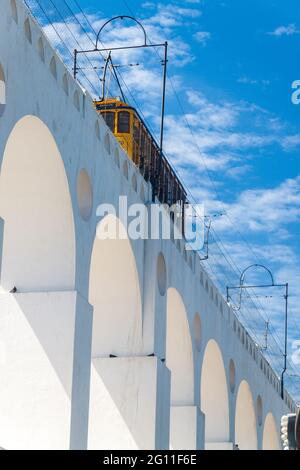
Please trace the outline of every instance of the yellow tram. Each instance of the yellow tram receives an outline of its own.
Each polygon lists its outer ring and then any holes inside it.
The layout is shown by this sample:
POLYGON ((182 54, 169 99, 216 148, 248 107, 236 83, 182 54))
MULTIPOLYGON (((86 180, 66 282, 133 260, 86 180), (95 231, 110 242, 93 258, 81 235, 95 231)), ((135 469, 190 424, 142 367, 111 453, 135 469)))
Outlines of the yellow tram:
POLYGON ((137 111, 126 103, 117 98, 109 98, 103 101, 95 101, 94 104, 96 109, 103 117, 107 125, 115 136, 129 157, 139 169, 146 181, 150 181, 153 187, 153 192, 160 202, 171 206, 179 202, 186 203, 186 192, 182 184, 171 166, 163 154, 162 156, 158 145, 137 111))

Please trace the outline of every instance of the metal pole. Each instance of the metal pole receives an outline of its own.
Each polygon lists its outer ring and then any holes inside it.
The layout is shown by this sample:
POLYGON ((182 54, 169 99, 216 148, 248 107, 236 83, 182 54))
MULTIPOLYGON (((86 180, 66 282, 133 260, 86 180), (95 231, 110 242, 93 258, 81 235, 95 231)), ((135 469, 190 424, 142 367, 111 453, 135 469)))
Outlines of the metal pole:
POLYGON ((164 129, 165 108, 166 96, 166 85, 167 73, 168 53, 168 42, 165 42, 165 46, 164 67, 163 88, 162 106, 161 121, 161 126, 160 147, 160 152, 162 158, 163 149, 164 129))
POLYGON ((105 99, 105 93, 106 77, 108 66, 109 63, 111 59, 111 52, 110 52, 105 62, 105 65, 103 73, 102 86, 102 96, 100 101, 102 101, 102 103, 105 99))
POLYGON ((165 42, 164 47, 165 47, 165 51, 163 65, 164 65, 163 84, 162 104, 161 119, 161 123, 160 146, 160 159, 158 163, 158 171, 156 171, 156 176, 153 184, 152 195, 152 201, 154 204, 155 200, 156 192, 156 188, 159 187, 158 181, 156 181, 160 176, 161 169, 162 165, 163 153, 164 126, 165 113, 166 91, 167 70, 168 56, 168 42, 165 42))
POLYGON ((281 379, 281 397, 283 400, 284 396, 284 376, 286 372, 287 368, 287 364, 288 346, 288 303, 289 289, 289 285, 287 282, 286 286, 285 303, 285 339, 284 360, 284 368, 282 372, 281 379))
POLYGON ((112 68, 112 70, 114 74, 117 84, 121 93, 122 98, 123 102, 126 102, 126 100, 120 83, 119 78, 111 57, 111 53, 110 56, 110 61, 112 68))
POLYGON ((74 79, 76 79, 77 73, 77 49, 75 49, 74 52, 74 79))

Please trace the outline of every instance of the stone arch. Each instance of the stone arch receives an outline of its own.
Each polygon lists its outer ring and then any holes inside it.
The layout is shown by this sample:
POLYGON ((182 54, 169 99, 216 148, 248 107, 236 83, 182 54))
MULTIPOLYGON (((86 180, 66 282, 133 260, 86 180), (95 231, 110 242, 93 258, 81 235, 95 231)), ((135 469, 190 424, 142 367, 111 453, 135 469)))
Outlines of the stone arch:
POLYGON ((135 259, 131 244, 126 235, 126 231, 121 221, 113 215, 108 215, 99 223, 92 253, 90 269, 89 301, 94 308, 93 343, 93 357, 107 357, 111 354, 121 356, 128 356, 137 354, 140 350, 141 332, 141 298, 138 273, 135 259), (115 229, 123 234, 125 239, 104 239, 107 235, 106 229, 112 234, 115 229))
POLYGON ((281 450, 281 446, 276 424, 275 419, 272 413, 269 413, 266 417, 264 425, 263 438, 262 449, 265 450, 281 450))
POLYGON ((194 388, 194 371, 192 347, 192 342, 186 309, 182 298, 176 289, 170 287, 167 292, 167 324, 166 347, 166 364, 171 373, 171 402, 170 445, 171 449, 195 449, 196 444, 195 435, 193 428, 195 425, 194 388))
POLYGON ((167 294, 167 327, 166 350, 166 365, 171 371, 171 401, 172 405, 193 405, 194 401, 194 371, 193 366, 192 343, 187 316, 186 308, 180 295, 177 290, 173 288, 169 288, 167 294))
POLYGON ((212 339, 208 343, 205 350, 202 366, 201 377, 201 409, 205 416, 205 440, 207 448, 220 449, 224 448, 229 441, 229 411, 228 390, 225 369, 221 351, 216 341, 212 339))
POLYGON ((72 206, 68 183, 61 155, 49 128, 35 116, 26 116, 16 123, 6 143, 0 175, 0 216, 4 222, 0 291, 0 308, 1 312, 0 325, 2 340, 8 359, 0 362, 0 375, 6 386, 0 388, 0 412, 1 420, 0 439, 2 447, 12 449, 67 449, 70 444, 70 416, 71 410, 76 298, 74 291, 75 283, 75 238, 72 206), (13 295, 6 293, 16 286, 18 291, 13 295))
POLYGON ((20 292, 34 291, 73 290, 75 283, 75 235, 72 205, 67 178, 60 153, 53 137, 47 126, 39 118, 32 116, 26 116, 17 123, 9 136, 4 153, 0 176, 0 216, 4 221, 4 235, 2 255, 1 284, 7 291, 16 286, 20 292))
POLYGON ((0 116, 1 118, 4 113, 6 105, 6 82, 4 72, 2 67, 0 63, 0 116))
POLYGON ((143 402, 143 374, 148 370, 145 358, 141 358, 142 346, 142 313, 139 277, 134 253, 125 228, 118 218, 111 214, 104 217, 99 223, 91 257, 89 289, 89 301, 94 310, 92 350, 89 435, 88 449, 132 449, 145 448, 144 437, 140 420, 139 413, 147 412, 147 404, 143 402), (137 399, 141 408, 137 410, 137 399), (114 233, 122 236, 113 238, 114 233))
POLYGON ((241 450, 257 450, 258 445, 257 438, 257 427, 255 407, 251 390, 249 385, 244 379, 240 384, 236 400, 235 423, 235 443, 239 448, 241 450))

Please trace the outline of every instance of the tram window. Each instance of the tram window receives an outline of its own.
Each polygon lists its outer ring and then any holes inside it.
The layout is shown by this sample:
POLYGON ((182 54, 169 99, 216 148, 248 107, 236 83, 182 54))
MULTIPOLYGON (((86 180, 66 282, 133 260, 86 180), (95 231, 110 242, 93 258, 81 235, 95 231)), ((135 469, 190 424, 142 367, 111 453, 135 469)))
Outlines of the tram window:
POLYGON ((103 118, 110 130, 114 133, 115 131, 115 113, 113 112, 105 112, 101 113, 103 118))
POLYGON ((126 111, 123 111, 118 113, 118 133, 130 133, 130 113, 126 111))
POLYGON ((133 129, 134 141, 138 144, 139 144, 140 136, 139 126, 137 122, 135 122, 134 125, 133 129))

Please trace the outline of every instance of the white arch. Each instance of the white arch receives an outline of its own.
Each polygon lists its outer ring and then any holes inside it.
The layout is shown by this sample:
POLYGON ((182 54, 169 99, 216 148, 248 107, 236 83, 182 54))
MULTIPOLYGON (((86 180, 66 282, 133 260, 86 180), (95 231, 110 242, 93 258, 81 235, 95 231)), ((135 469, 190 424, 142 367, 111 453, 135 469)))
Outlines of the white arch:
MULTIPOLYGON (((92 253, 90 269, 89 301, 94 308, 93 341, 93 357, 107 356, 111 354, 119 356, 128 356, 138 354, 141 344, 142 321, 141 316, 141 300, 138 274, 134 254, 128 238, 115 240, 111 239, 101 239, 96 236, 92 253)), ((115 228, 126 236, 126 232, 120 220, 112 215, 108 215, 101 221, 96 232, 104 238, 108 233, 112 234, 115 228)))
POLYGON ((276 425, 275 419, 272 413, 269 413, 266 417, 264 426, 263 437, 263 442, 262 446, 263 450, 281 450, 281 447, 279 438, 276 425))
POLYGON ((2 257, 1 284, 4 289, 8 290, 15 286, 20 292, 59 290, 73 290, 75 282, 75 236, 72 206, 68 183, 62 159, 54 139, 46 125, 39 118, 32 116, 26 116, 17 123, 11 133, 6 145, 0 175, 0 215, 4 220, 4 236, 2 257))
POLYGON ((89 449, 131 449, 144 448, 144 434, 140 426, 141 422, 146 423, 139 416, 147 412, 144 400, 145 395, 143 385, 146 364, 145 360, 136 356, 141 356, 142 328, 141 299, 138 274, 134 253, 124 227, 119 219, 112 215, 108 215, 99 223, 93 249, 90 267, 89 301, 94 308, 90 405, 89 436, 89 449), (121 234, 121 239, 109 238, 121 234))
POLYGON ((257 428, 255 408, 253 398, 249 384, 245 380, 240 383, 236 401, 235 424, 235 442, 238 446, 240 450, 257 450, 258 443, 257 440, 257 428))
POLYGON ((192 344, 186 310, 182 298, 175 288, 169 288, 167 295, 167 327, 166 350, 166 365, 171 371, 171 401, 172 405, 194 405, 194 371, 192 349, 192 344))
POLYGON ((215 340, 210 340, 207 344, 203 360, 201 376, 201 409, 205 416, 205 442, 213 444, 217 447, 222 447, 223 443, 229 442, 229 409, 228 392, 226 376, 222 355, 219 347, 215 340))
POLYGON ((75 239, 72 207, 68 184, 62 159, 52 134, 41 120, 33 116, 26 116, 15 125, 6 144, 0 176, 0 217, 4 219, 4 232, 1 277, 1 286, 6 291, 15 286, 18 291, 15 295, 0 293, 0 326, 2 347, 6 357, 0 361, 0 375, 5 387, 0 387, 0 413, 2 425, 0 429, 0 441, 5 449, 55 449, 68 448, 70 441, 70 415, 71 411, 76 299, 74 292, 75 276, 75 239))

